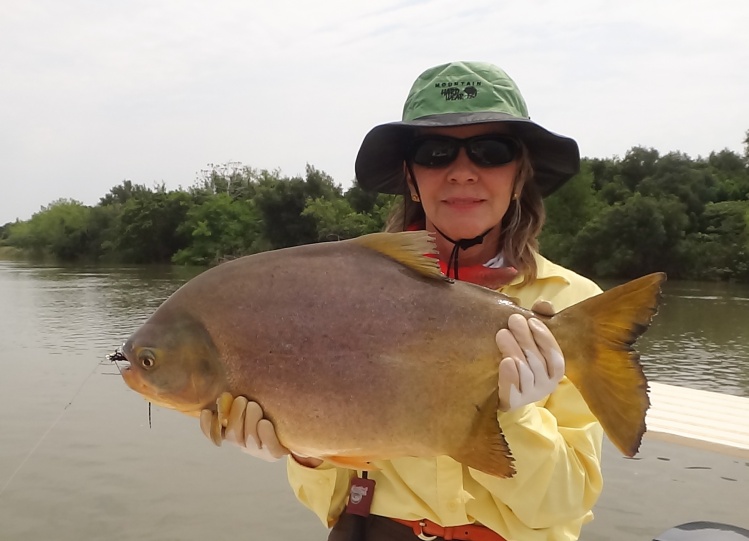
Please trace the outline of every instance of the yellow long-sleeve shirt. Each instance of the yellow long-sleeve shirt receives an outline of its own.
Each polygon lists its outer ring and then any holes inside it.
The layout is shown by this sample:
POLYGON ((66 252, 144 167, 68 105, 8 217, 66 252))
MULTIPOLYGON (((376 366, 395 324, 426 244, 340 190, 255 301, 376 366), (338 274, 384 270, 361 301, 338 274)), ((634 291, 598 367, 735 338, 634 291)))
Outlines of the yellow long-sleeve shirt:
MULTIPOLYGON (((410 520, 426 518, 444 526, 458 525, 476 522, 494 530, 509 540, 536 541, 576 540, 584 523, 592 519, 591 510, 603 488, 600 467, 602 430, 576 388, 564 377, 556 390, 546 399, 507 413, 498 412, 498 420, 515 460, 516 473, 511 479, 501 479, 465 466, 446 456, 431 458, 404 458, 373 463, 376 469, 368 475, 377 482, 371 510, 373 514, 410 520)), ((316 468, 306 468, 290 457, 287 466, 289 481, 299 500, 317 514, 325 525, 332 526, 345 507, 350 479, 356 472, 324 463, 316 468)), ((500 290, 528 309, 539 299, 550 300, 557 311, 601 292, 600 288, 591 281, 536 255, 538 278, 533 284, 521 286, 521 276, 500 290)))

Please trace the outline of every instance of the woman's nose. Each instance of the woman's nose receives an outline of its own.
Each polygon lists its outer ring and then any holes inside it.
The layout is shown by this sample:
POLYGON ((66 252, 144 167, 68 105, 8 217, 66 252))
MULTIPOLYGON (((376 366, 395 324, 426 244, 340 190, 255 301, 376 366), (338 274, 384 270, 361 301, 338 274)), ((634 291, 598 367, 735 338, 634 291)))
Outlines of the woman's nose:
POLYGON ((461 148, 456 158, 449 166, 447 173, 447 180, 452 183, 472 183, 478 181, 478 172, 476 164, 469 158, 465 149, 461 148))

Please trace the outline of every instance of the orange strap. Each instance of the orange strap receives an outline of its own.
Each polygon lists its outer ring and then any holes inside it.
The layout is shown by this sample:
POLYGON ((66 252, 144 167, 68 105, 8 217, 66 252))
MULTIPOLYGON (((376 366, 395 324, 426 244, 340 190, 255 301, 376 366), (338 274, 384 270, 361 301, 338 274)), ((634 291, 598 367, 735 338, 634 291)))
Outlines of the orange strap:
POLYGON ((444 527, 426 519, 416 521, 412 521, 389 517, 392 521, 411 527, 415 535, 420 539, 424 541, 430 541, 439 536, 447 541, 455 540, 462 541, 507 541, 497 533, 483 526, 471 524, 449 527, 444 527))

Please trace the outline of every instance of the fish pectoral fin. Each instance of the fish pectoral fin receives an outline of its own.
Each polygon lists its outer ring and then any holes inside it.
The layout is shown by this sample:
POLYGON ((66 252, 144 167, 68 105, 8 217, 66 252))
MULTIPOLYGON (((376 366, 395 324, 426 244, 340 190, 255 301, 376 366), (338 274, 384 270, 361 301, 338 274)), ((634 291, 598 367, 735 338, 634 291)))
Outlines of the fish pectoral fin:
POLYGON ((472 433, 461 448, 450 454, 453 459, 469 467, 500 478, 511 478, 516 471, 513 464, 514 460, 508 445, 502 432, 497 418, 498 396, 494 394, 479 409, 478 415, 475 419, 472 433))
POLYGON ((363 470, 370 471, 379 469, 374 466, 370 463, 375 459, 371 457, 353 456, 324 456, 323 459, 336 466, 343 467, 349 469, 363 470))
POLYGON ((449 281, 447 277, 441 272, 439 262, 436 257, 430 257, 437 255, 436 243, 433 235, 425 230, 389 233, 383 232, 370 234, 355 238, 348 241, 378 252, 400 263, 425 277, 449 281))

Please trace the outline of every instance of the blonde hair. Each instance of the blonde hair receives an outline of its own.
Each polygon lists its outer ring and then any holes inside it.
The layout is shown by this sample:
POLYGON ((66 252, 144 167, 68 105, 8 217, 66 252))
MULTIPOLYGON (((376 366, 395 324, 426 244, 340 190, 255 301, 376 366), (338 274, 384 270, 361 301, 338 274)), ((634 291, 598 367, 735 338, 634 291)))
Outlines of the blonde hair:
MULTIPOLYGON (((510 205, 500 224, 501 231, 496 253, 502 253, 506 264, 514 266, 523 276, 523 284, 529 284, 536 280, 537 268, 534 253, 538 251, 538 238, 545 220, 545 213, 543 199, 533 180, 533 170, 528 152, 524 145, 521 145, 518 170, 514 185, 514 193, 518 193, 520 197, 511 200, 510 205)), ((412 201, 406 183, 404 183, 405 194, 393 207, 386 222, 385 231, 390 232, 404 231, 416 224, 422 224, 426 219, 422 203, 412 201)))

